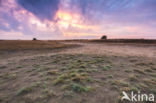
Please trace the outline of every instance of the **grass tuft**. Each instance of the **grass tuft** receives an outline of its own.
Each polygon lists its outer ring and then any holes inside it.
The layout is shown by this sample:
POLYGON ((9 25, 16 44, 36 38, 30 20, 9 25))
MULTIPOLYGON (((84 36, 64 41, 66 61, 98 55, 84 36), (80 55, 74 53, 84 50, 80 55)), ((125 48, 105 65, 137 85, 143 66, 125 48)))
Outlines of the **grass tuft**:
POLYGON ((72 83, 74 84, 71 84, 71 87, 74 92, 87 92, 92 90, 93 89, 89 86, 86 87, 76 83, 72 83))
POLYGON ((106 71, 112 68, 112 66, 108 65, 106 66, 105 66, 101 69, 104 71, 106 71))
POLYGON ((135 70, 133 71, 141 74, 145 74, 145 72, 141 70, 137 69, 133 69, 135 70))
POLYGON ((55 75, 58 74, 58 70, 50 70, 52 71, 48 71, 47 74, 51 75, 55 75))
POLYGON ((5 66, 0 66, 0 69, 4 69, 8 67, 5 66))
POLYGON ((108 75, 108 78, 113 78, 113 75, 108 75))
POLYGON ((134 75, 130 75, 129 80, 133 82, 134 82, 138 81, 137 77, 134 75))
POLYGON ((33 88, 32 90, 32 87, 24 87, 20 89, 17 93, 17 95, 24 95, 30 92, 32 92, 33 88))

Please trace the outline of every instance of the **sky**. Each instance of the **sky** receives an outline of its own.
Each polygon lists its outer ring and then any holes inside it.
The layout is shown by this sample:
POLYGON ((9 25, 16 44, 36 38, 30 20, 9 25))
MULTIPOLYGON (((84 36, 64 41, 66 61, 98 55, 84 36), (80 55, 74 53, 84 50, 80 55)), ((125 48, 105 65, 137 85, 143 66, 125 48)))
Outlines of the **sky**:
POLYGON ((99 39, 102 35, 107 35, 108 38, 137 38, 152 39, 156 39, 156 0, 0 0, 0 39, 30 39, 34 38, 41 39, 99 39))

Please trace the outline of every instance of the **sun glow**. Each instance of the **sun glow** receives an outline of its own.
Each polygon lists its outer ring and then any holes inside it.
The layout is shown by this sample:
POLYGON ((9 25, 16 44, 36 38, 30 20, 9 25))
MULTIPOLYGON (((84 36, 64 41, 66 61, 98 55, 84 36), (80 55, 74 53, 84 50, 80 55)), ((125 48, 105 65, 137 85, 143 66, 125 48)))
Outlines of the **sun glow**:
POLYGON ((56 19, 58 20, 58 23, 61 28, 65 28, 66 29, 70 26, 74 24, 75 24, 79 23, 80 19, 80 16, 77 14, 75 14, 63 11, 58 11, 56 15, 56 19))
POLYGON ((95 33, 84 33, 86 32, 82 33, 84 32, 78 33, 72 32, 68 32, 64 34, 64 36, 69 37, 74 37, 72 36, 76 37, 87 36, 97 36, 97 34, 95 33))
POLYGON ((48 20, 46 20, 43 22, 42 23, 39 19, 32 15, 30 16, 29 21, 31 25, 29 26, 33 26, 36 29, 42 31, 49 31, 53 32, 54 30, 52 29, 56 26, 60 28, 58 29, 61 30, 61 31, 64 36, 71 37, 78 35, 81 36, 95 35, 94 33, 90 34, 91 33, 87 33, 87 31, 94 30, 94 31, 98 31, 98 26, 93 25, 89 25, 89 23, 85 22, 83 22, 83 20, 81 16, 79 14, 67 12, 65 11, 59 11, 56 13, 55 20, 57 20, 57 22, 56 23, 48 20), (80 32, 77 32, 78 31, 80 32))
POLYGON ((97 27, 89 25, 87 25, 83 23, 83 19, 79 14, 66 12, 64 11, 58 11, 56 15, 56 19, 58 20, 58 24, 61 28, 65 28, 66 29, 70 26, 75 28, 84 29, 96 29, 97 27))
POLYGON ((57 14, 56 14, 59 19, 66 21, 71 21, 72 19, 72 15, 69 13, 67 13, 62 11, 58 11, 57 14))

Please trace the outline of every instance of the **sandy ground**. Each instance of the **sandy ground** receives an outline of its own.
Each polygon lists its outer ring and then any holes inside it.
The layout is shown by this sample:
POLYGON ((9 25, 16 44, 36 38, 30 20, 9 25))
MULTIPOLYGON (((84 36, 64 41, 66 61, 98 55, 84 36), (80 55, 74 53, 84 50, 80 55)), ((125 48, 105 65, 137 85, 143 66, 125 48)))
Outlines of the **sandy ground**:
POLYGON ((6 52, 2 52, 0 55, 1 63, 4 63, 9 60, 19 60, 27 58, 35 57, 40 56, 46 56, 58 54, 65 54, 63 53, 69 54, 73 53, 78 54, 87 54, 104 55, 108 55, 125 56, 134 56, 143 57, 152 58, 156 58, 156 44, 132 44, 116 43, 118 44, 112 43, 89 43, 71 42, 63 42, 61 43, 70 44, 75 44, 79 45, 78 47, 65 49, 55 50, 35 51, 37 50, 18 51, 19 52, 15 51, 11 52, 12 51, 6 52))
POLYGON ((74 53, 91 54, 106 55, 110 55, 127 56, 139 56, 143 57, 156 58, 156 44, 132 44, 116 43, 118 44, 112 43, 70 43, 72 44, 76 44, 83 45, 79 48, 69 49, 63 52, 67 53, 71 53, 70 52, 74 53))
POLYGON ((132 91, 141 91, 145 93, 151 93, 156 94, 156 44, 124 44, 120 43, 116 44, 110 43, 91 43, 69 42, 61 42, 67 44, 76 44, 80 46, 72 48, 66 48, 51 50, 40 50, 4 51, 0 51, 0 103, 65 103, 131 103, 127 101, 121 101, 121 95, 123 90, 129 93, 132 91))

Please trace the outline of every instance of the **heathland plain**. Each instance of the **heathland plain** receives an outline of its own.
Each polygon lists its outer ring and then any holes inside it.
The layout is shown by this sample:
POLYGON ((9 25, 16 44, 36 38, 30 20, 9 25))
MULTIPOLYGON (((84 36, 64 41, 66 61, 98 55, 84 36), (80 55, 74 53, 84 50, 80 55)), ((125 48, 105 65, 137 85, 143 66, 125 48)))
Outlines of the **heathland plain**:
POLYGON ((79 40, 75 41, 74 40, 68 41, 63 40, 61 41, 22 41, 0 41, 0 103, 130 103, 130 101, 121 101, 122 96, 123 96, 122 92, 125 91, 128 95, 132 92, 137 93, 156 94, 156 43, 137 43, 131 42, 127 43, 117 42, 102 42, 83 40, 84 41, 79 40))

